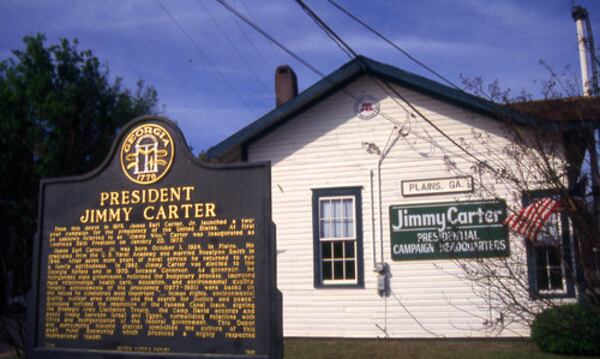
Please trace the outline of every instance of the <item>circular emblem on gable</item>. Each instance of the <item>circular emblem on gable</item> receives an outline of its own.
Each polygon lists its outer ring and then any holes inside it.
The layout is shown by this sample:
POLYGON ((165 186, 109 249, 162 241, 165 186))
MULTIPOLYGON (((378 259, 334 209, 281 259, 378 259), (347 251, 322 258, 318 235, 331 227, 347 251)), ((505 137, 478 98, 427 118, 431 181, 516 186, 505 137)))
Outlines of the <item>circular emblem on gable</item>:
POLYGON ((151 184, 156 182, 166 175, 172 164, 174 157, 174 144, 171 136, 167 130, 158 124, 143 124, 132 129, 126 136, 121 146, 120 155, 121 168, 127 177, 134 182, 140 184, 151 184))
POLYGON ((367 95, 368 96, 362 96, 357 99, 355 103, 355 107, 354 109, 357 116, 363 120, 367 120, 372 118, 376 116, 379 112, 379 104, 375 98, 367 95))

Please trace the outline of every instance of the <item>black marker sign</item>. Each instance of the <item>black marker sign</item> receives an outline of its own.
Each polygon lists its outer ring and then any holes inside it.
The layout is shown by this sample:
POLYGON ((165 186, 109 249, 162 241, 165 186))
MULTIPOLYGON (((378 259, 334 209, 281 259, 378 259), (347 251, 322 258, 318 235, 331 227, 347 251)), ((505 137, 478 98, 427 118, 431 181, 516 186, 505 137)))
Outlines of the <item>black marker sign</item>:
POLYGON ((84 176, 44 180, 41 185, 39 229, 35 242, 33 281, 29 318, 29 352, 32 358, 79 357, 96 358, 138 356, 142 353, 164 358, 193 357, 229 358, 233 356, 265 358, 281 358, 281 298, 276 288, 274 228, 271 221, 270 166, 266 163, 216 167, 198 162, 189 151, 180 132, 172 122, 162 118, 146 117, 134 121, 124 128, 107 159, 97 170, 84 176))

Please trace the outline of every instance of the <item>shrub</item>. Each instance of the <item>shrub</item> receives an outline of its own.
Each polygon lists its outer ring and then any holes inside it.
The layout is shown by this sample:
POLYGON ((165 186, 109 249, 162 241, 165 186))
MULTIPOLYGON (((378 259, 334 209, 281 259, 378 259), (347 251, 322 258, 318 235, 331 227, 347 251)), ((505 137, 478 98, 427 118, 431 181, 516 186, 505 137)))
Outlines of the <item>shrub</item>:
POLYGON ((548 352, 560 354, 600 355, 600 308, 593 308, 587 307, 577 304, 568 304, 550 308, 545 310, 537 315, 532 324, 531 331, 531 338, 541 350, 548 352))

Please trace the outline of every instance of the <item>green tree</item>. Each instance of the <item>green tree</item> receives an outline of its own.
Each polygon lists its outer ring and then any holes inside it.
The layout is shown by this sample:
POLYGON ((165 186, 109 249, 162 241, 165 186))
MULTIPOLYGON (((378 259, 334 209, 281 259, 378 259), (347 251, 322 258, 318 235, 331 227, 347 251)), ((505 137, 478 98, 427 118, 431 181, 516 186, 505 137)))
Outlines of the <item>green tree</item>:
POLYGON ((117 132, 127 121, 144 114, 155 113, 158 102, 156 89, 145 86, 140 79, 134 92, 123 88, 121 77, 111 81, 108 68, 89 50, 79 50, 77 40, 69 41, 62 38, 57 45, 45 46, 45 36, 38 34, 24 38, 24 50, 13 50, 12 57, 0 62, 0 280, 0 318, 4 323, 0 322, 0 335, 11 344, 18 346, 22 345, 21 320, 23 316, 26 294, 30 286, 32 238, 36 229, 39 183, 41 178, 82 174, 98 166, 107 154, 117 132))
MULTIPOLYGON (((510 141, 503 143, 488 132, 474 128, 471 137, 461 137, 458 142, 478 158, 465 167, 458 155, 444 159, 448 169, 453 174, 469 175, 473 178, 475 190, 473 196, 485 199, 494 198, 507 200, 507 214, 518 214, 524 206, 544 198, 553 198, 560 202, 560 210, 550 217, 535 238, 527 238, 516 233, 511 237, 510 256, 499 258, 479 258, 468 260, 457 260, 456 265, 463 270, 457 277, 467 283, 481 300, 488 312, 481 320, 481 330, 495 334, 510 332, 514 323, 531 325, 538 314, 549 308, 561 312, 559 296, 575 295, 586 308, 586 313, 592 313, 600 319, 600 184, 600 179, 597 175, 599 146, 597 117, 600 101, 600 97, 581 97, 580 88, 567 71, 557 72, 542 62, 550 74, 549 79, 539 81, 542 99, 534 99, 533 95, 524 91, 516 95, 495 81, 487 84, 480 78, 462 80, 467 91, 496 103, 498 118, 506 120, 500 135, 510 141), (518 116, 525 116, 530 122, 530 126, 523 126, 512 120, 518 116)), ((578 322, 580 316, 568 314, 570 324, 575 326, 587 324, 578 322)), ((471 315, 480 316, 475 310, 471 315)))

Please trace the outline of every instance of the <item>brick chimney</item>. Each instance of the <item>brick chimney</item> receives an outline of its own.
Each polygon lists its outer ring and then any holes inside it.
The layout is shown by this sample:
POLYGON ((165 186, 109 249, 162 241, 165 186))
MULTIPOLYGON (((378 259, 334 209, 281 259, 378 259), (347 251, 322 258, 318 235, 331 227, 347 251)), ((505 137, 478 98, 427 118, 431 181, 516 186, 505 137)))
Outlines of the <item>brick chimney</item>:
POLYGON ((298 93, 297 78, 295 73, 290 66, 286 65, 281 65, 276 69, 275 80, 276 107, 279 107, 296 96, 298 93))

